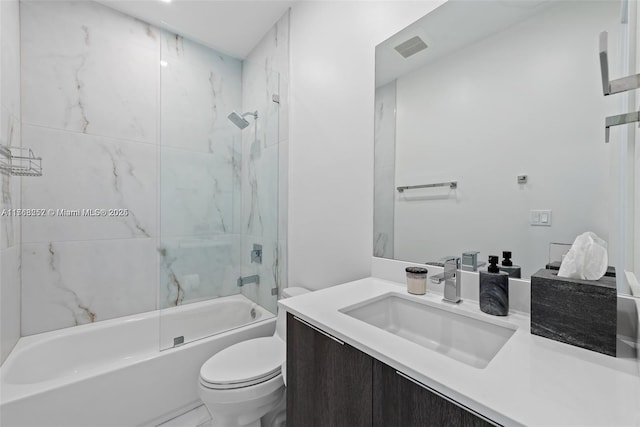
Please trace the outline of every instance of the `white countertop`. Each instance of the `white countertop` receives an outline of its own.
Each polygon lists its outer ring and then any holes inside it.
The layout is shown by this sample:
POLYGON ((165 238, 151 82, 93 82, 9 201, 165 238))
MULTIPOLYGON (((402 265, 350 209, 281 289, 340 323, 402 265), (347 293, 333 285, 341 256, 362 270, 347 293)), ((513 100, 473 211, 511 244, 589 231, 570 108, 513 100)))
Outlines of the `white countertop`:
MULTIPOLYGON (((391 292, 396 292, 406 295, 406 285, 375 278, 367 278, 280 301, 280 307, 364 352, 483 415, 503 425, 592 426, 640 426, 640 375, 636 359, 615 358, 530 334, 528 315, 512 312, 507 316, 497 318, 481 312, 476 301, 466 300, 457 305, 446 304, 455 311, 470 313, 475 317, 484 316, 491 322, 506 322, 517 327, 517 331, 484 369, 475 368, 380 329, 338 311, 343 308, 391 292)), ((410 296, 416 299, 441 304, 442 294, 428 293, 423 296, 410 296)))

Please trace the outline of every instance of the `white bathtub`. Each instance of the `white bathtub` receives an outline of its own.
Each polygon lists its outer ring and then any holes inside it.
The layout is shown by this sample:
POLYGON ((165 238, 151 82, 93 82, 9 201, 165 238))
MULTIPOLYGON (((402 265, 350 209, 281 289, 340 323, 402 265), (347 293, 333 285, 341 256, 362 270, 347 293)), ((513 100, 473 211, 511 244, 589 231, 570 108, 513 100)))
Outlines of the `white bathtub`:
POLYGON ((241 295, 234 296, 115 319, 21 338, 0 369, 0 423, 3 427, 24 426, 125 426, 148 425, 161 421, 198 405, 197 386, 200 367, 210 356, 232 344, 248 339, 272 334, 275 328, 275 316, 241 295), (173 337, 184 336, 186 344, 162 351, 158 349, 173 346, 173 337))

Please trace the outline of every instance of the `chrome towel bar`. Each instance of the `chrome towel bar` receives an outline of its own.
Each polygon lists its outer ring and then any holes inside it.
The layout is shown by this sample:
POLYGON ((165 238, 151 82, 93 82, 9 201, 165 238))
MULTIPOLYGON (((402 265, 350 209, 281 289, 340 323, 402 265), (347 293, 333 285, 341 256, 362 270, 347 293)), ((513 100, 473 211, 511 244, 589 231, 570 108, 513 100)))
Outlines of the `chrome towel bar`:
POLYGON ((419 185, 409 186, 401 186, 397 187, 397 191, 401 193, 402 193, 406 190, 423 188, 446 187, 448 186, 451 189, 456 189, 457 187, 457 181, 453 181, 449 182, 445 182, 430 184, 419 185))

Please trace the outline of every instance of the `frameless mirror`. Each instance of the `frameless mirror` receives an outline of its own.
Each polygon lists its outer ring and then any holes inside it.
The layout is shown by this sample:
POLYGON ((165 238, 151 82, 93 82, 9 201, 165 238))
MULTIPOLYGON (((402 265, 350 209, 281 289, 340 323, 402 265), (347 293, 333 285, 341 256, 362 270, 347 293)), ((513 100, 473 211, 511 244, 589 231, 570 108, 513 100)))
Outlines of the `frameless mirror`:
POLYGON ((572 243, 578 234, 591 230, 609 243, 609 265, 616 266, 617 229, 616 172, 620 160, 615 148, 624 130, 612 128, 610 143, 605 143, 604 118, 621 109, 620 98, 603 96, 598 53, 598 33, 608 31, 611 75, 621 76, 625 50, 620 1, 461 1, 451 0, 376 47, 375 157, 374 256, 423 263, 470 251, 479 251, 479 262, 486 262, 488 256, 511 250, 513 263, 521 266, 524 279, 549 263, 551 243, 572 243))

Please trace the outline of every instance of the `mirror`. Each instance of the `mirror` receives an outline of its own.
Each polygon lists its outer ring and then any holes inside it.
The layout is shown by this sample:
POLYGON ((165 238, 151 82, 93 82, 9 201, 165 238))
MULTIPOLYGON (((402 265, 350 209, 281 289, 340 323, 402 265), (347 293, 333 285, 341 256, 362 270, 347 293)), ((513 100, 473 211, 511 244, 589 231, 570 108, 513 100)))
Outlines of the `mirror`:
POLYGON ((609 243, 609 264, 615 266, 618 259, 616 181, 614 173, 620 160, 616 146, 624 131, 612 128, 610 142, 605 144, 604 121, 607 115, 620 114, 620 98, 603 96, 598 55, 598 34, 606 29, 609 35, 610 74, 617 77, 628 75, 622 69, 624 53, 620 1, 449 1, 376 47, 374 256, 423 263, 470 251, 479 251, 479 262, 486 262, 489 256, 511 250, 513 263, 522 267, 522 278, 527 278, 549 262, 550 243, 572 243, 578 234, 591 230, 609 243))

